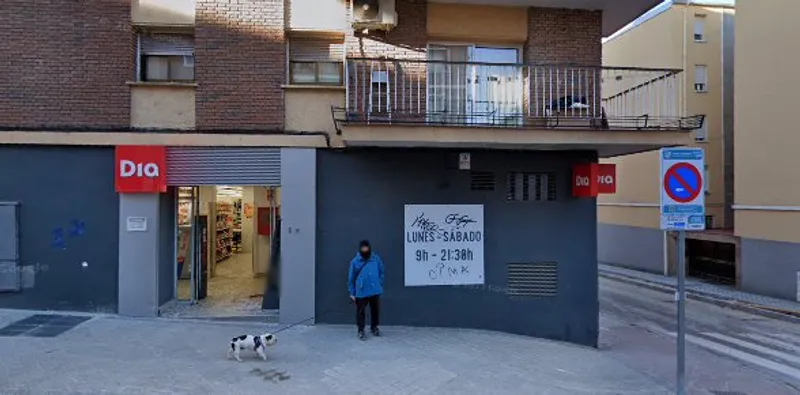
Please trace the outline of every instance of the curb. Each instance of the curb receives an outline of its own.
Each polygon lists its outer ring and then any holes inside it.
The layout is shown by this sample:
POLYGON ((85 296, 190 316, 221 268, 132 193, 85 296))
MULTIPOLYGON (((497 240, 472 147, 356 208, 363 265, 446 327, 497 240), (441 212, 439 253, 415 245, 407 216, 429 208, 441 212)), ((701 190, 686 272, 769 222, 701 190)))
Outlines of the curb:
MULTIPOLYGON (((687 299, 699 301, 723 307, 790 323, 796 324, 800 324, 800 317, 797 317, 769 310, 759 305, 751 304, 735 300, 721 298, 700 292, 694 291, 686 290, 687 299)), ((674 294, 675 288, 673 287, 640 279, 614 273, 608 273, 601 270, 598 276, 611 280, 642 287, 666 293, 674 294)))

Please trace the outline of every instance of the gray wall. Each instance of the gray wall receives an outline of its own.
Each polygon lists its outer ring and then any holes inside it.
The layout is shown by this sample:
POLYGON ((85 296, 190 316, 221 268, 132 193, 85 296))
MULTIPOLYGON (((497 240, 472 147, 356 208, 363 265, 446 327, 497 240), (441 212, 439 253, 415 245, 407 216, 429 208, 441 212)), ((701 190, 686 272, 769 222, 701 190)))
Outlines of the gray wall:
POLYGON ((283 148, 281 154, 281 251, 279 275, 280 279, 279 320, 284 324, 292 324, 302 321, 311 323, 315 315, 315 280, 316 210, 316 194, 317 154, 315 149, 289 149, 283 148))
POLYGON ((664 249, 663 232, 657 229, 602 223, 598 223, 598 259, 601 263, 658 273, 663 273, 664 265, 664 249))
POLYGON ((119 212, 120 224, 118 232, 119 238, 119 298, 118 313, 127 316, 157 316, 159 304, 159 260, 162 255, 159 248, 162 244, 160 230, 160 205, 161 197, 156 194, 119 194, 120 208, 119 212), (128 231, 127 226, 127 220, 131 217, 141 217, 146 218, 146 231, 128 231))
POLYGON ((109 147, 48 146, 0 146, 0 201, 20 201, 20 256, 26 288, 17 293, 0 293, 0 308, 58 309, 84 311, 115 312, 117 304, 118 252, 118 198, 114 188, 114 149, 109 147), (63 244, 55 243, 54 236, 60 229, 63 234, 63 244))
POLYGON ((741 289, 745 291, 785 299, 796 300, 798 273, 800 269, 800 244, 742 238, 740 242, 741 250, 741 289))
POLYGON ((355 254, 359 239, 369 239, 386 264, 386 285, 383 300, 382 323, 388 325, 463 327, 497 330, 561 340, 596 346, 598 332, 598 302, 596 200, 571 198, 570 180, 572 163, 597 160, 594 152, 550 152, 472 151, 472 170, 493 170, 496 180, 496 190, 485 192, 470 191, 470 172, 457 170, 458 153, 439 150, 375 150, 318 151, 317 182, 316 322, 354 324, 353 307, 348 304, 347 279, 348 264, 355 254), (404 287, 404 204, 483 204, 485 220, 485 287, 404 287), (506 264, 512 262, 547 262, 558 262, 559 292, 556 297, 511 299, 505 293, 507 282, 506 264), (509 171, 557 171, 559 199, 553 202, 506 202, 506 176, 509 171))

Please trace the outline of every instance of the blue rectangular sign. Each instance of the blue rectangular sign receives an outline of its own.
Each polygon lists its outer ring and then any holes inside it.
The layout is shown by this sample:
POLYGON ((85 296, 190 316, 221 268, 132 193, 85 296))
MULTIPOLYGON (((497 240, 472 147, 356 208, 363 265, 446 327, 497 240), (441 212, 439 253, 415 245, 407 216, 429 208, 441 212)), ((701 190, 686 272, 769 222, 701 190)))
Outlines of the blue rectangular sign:
POLYGON ((665 148, 660 150, 660 158, 661 176, 659 180, 660 198, 660 224, 662 230, 683 231, 700 231, 705 230, 705 175, 704 152, 702 148, 694 148, 681 147, 677 148, 665 148))

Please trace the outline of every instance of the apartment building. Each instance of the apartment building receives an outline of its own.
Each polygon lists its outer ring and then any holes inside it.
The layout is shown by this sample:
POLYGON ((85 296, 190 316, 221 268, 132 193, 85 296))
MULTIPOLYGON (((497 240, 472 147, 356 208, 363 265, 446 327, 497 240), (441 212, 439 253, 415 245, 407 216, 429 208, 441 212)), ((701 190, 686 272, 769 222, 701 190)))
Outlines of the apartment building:
POLYGON ((791 162, 796 156, 797 135, 790 106, 791 100, 785 96, 800 83, 795 79, 782 78, 800 65, 795 53, 780 48, 790 44, 798 29, 796 18, 800 13, 800 3, 772 0, 739 0, 737 4, 736 43, 735 154, 734 206, 735 232, 741 243, 740 284, 744 290, 791 300, 800 300, 800 264, 797 259, 800 234, 798 227, 798 204, 800 197, 794 181, 800 176, 791 162), (763 44, 766 39, 773 40, 771 45, 763 44))
POLYGON ((386 264, 383 324, 488 328, 596 346, 598 330, 596 194, 613 192, 613 169, 598 166, 599 159, 690 143, 703 118, 686 113, 679 104, 682 69, 661 64, 647 68, 601 67, 601 40, 656 5, 657 0, 595 1, 552 1, 306 0, 157 0, 36 3, 6 0, 0 7, 5 26, 0 29, 0 51, 6 60, 0 80, 0 161, 7 170, 0 178, 0 225, 4 235, 0 306, 106 311, 135 316, 161 316, 176 305, 195 309, 235 301, 227 315, 248 313, 255 295, 257 308, 276 309, 281 322, 351 323, 345 278, 360 239, 369 239, 386 264), (622 96, 628 84, 654 80, 652 94, 661 103, 646 117, 622 96), (238 280, 231 272, 240 267, 247 272, 238 280))
MULTIPOLYGON (((606 40, 603 46, 603 63, 607 65, 628 64, 643 67, 662 65, 686 70, 680 82, 680 104, 688 114, 701 114, 705 116, 702 127, 694 131, 691 146, 704 148, 706 155, 705 172, 706 232, 692 232, 687 236, 688 274, 731 284, 737 284, 739 242, 733 233, 734 222, 734 83, 734 0, 666 1, 606 40)), ((674 273, 676 258, 676 239, 660 230, 660 163, 657 152, 646 152, 603 160, 616 165, 620 185, 615 195, 603 195, 598 201, 598 249, 601 262, 666 274, 674 273)))

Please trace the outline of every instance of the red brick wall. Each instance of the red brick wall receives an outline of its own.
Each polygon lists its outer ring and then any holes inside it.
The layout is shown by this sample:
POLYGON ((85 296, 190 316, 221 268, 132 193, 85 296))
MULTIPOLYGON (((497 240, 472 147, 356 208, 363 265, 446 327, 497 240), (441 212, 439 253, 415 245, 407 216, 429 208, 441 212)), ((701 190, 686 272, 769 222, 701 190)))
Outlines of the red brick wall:
POLYGON ((284 0, 197 0, 196 7, 195 56, 195 73, 198 85, 196 95, 196 124, 199 129, 268 129, 283 127, 284 99, 281 85, 285 83, 285 68, 284 0))
POLYGON ((530 101, 531 116, 540 117, 547 113, 545 107, 565 96, 573 96, 577 99, 586 97, 586 103, 590 108, 581 112, 560 110, 563 116, 577 116, 598 115, 602 104, 600 100, 601 95, 599 83, 602 71, 593 67, 566 67, 570 66, 600 66, 602 62, 602 11, 543 8, 530 8, 528 12, 529 18, 529 36, 524 49, 524 61, 529 64, 560 65, 557 69, 547 67, 531 69, 530 97, 526 98, 525 105, 530 101))
POLYGON ((0 126, 52 127, 57 126, 86 127, 128 127, 130 123, 130 89, 125 83, 134 77, 133 37, 130 19, 130 0, 56 1, 2 0, 0 4, 0 106, 0 126))
POLYGON ((529 37, 525 47, 525 62, 530 63, 565 63, 579 65, 600 65, 602 54, 602 11, 542 8, 530 8, 528 13, 529 17, 529 37))
POLYGON ((382 57, 406 59, 424 59, 427 45, 427 0, 396 0, 395 9, 398 15, 398 25, 392 30, 388 32, 371 31, 366 35, 350 31, 346 40, 348 55, 352 57, 382 57))
POLYGON ((350 102, 351 108, 356 109, 360 112, 368 105, 368 92, 364 91, 364 81, 369 79, 370 71, 388 71, 391 85, 397 84, 387 100, 385 87, 380 93, 383 99, 379 104, 376 97, 377 91, 373 97, 373 112, 407 112, 424 113, 426 102, 425 84, 426 80, 426 68, 424 63, 402 62, 404 60, 424 60, 427 56, 427 0, 396 0, 395 9, 398 15, 398 25, 390 32, 372 31, 365 35, 360 32, 349 31, 345 40, 348 56, 358 58, 385 58, 401 60, 401 62, 364 62, 351 65, 350 72, 358 75, 358 90, 352 79, 350 84, 351 92, 350 102), (418 83, 421 89, 417 89, 418 83))

